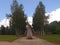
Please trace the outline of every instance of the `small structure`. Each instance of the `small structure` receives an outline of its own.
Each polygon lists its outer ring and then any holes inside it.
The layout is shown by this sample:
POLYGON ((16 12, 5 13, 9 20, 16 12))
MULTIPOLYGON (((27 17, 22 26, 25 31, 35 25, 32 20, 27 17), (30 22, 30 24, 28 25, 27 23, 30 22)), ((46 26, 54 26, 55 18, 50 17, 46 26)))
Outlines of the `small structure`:
POLYGON ((27 30, 27 39, 32 39, 32 29, 30 24, 28 22, 26 26, 27 30))

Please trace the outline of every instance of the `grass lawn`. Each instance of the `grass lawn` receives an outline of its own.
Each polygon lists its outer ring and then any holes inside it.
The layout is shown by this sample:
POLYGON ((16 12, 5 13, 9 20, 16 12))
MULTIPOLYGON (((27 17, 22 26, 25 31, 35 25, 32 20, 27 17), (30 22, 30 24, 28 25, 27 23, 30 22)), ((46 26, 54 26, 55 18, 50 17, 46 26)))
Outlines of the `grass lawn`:
POLYGON ((52 34, 48 35, 40 36, 38 37, 41 38, 51 42, 60 44, 60 35, 58 34, 52 34))
POLYGON ((17 39, 18 38, 14 35, 0 35, 0 41, 7 41, 11 42, 17 39))

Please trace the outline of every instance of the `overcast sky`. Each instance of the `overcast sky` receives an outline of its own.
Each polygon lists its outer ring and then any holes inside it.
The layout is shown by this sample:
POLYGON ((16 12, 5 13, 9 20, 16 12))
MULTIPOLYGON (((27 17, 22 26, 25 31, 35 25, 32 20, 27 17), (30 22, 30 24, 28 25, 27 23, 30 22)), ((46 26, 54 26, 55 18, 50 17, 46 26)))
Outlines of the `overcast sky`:
MULTIPOLYGON (((30 22, 31 25, 32 21, 32 17, 34 13, 36 7, 39 3, 39 1, 42 1, 45 6, 46 14, 49 14, 50 15, 49 22, 56 21, 54 20, 60 21, 60 0, 17 0, 19 4, 23 4, 25 13, 28 17, 29 22, 30 22)), ((0 25, 5 25, 6 27, 9 23, 8 20, 9 21, 6 17, 7 12, 8 14, 11 13, 10 6, 11 5, 13 0, 0 0, 0 25), (7 20, 8 21, 6 21, 6 20, 7 20)))

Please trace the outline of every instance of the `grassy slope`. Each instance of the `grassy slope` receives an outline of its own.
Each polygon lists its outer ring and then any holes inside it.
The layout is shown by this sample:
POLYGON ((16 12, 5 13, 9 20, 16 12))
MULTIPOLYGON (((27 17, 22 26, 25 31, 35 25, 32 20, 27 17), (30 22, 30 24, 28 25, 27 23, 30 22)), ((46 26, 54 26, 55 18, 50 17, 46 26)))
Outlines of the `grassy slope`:
POLYGON ((50 35, 38 36, 41 38, 54 43, 59 43, 60 45, 60 35, 56 34, 52 34, 50 35))
POLYGON ((0 41, 9 41, 10 42, 16 40, 18 38, 14 35, 0 35, 0 41))

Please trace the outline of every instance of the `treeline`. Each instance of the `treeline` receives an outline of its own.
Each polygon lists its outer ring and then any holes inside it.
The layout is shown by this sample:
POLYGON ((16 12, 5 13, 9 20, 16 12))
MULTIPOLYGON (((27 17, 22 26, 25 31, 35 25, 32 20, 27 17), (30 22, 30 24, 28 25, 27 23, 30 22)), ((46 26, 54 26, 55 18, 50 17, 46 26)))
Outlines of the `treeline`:
MULTIPOLYGON (((49 24, 45 25, 44 32, 45 30, 45 34, 60 34, 60 21, 54 21, 49 24)), ((3 24, 0 28, 0 35, 16 35, 16 32, 13 30, 9 30, 11 29, 7 26, 8 27, 4 27, 3 24)), ((37 31, 36 33, 38 33, 37 31)))
POLYGON ((45 26, 45 30, 46 34, 60 34, 60 21, 54 21, 49 24, 45 26))
POLYGON ((15 35, 16 34, 15 31, 11 30, 10 29, 7 25, 7 27, 5 27, 2 25, 1 24, 0 31, 0 35, 15 35))

